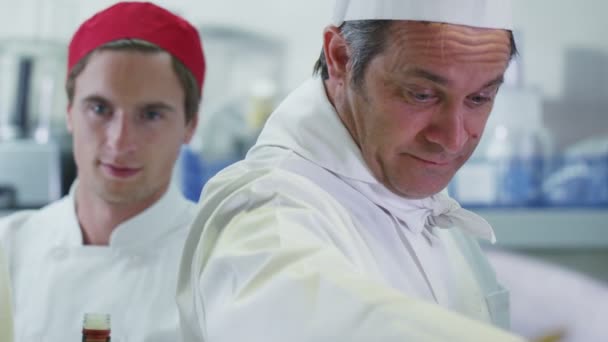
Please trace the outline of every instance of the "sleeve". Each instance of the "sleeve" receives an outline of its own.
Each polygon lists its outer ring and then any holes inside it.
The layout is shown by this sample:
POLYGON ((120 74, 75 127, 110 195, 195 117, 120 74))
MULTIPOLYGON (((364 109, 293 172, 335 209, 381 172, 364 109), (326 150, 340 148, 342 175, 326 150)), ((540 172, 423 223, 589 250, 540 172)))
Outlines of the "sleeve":
MULTIPOLYGON (((217 205, 204 205, 192 227, 191 234, 186 246, 178 295, 182 313, 182 327, 186 341, 230 342, 235 341, 353 341, 522 341, 517 337, 493 327, 464 317, 430 303, 406 296, 367 274, 345 251, 344 223, 334 212, 340 208, 324 207, 328 204, 312 199, 302 201, 301 192, 296 199, 286 195, 293 192, 284 188, 280 194, 263 190, 255 193, 241 192, 234 196, 215 200, 217 205)), ((214 202, 212 197, 206 204, 214 202)), ((305 192, 311 189, 298 189, 305 192)))

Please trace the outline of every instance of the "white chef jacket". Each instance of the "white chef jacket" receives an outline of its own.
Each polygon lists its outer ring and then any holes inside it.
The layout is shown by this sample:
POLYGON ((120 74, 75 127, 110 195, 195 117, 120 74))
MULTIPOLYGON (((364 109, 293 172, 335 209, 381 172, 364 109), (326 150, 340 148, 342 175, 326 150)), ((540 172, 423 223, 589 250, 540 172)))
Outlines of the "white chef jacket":
MULTIPOLYGON (((497 284, 494 273, 483 256, 473 236, 459 228, 443 229, 425 225, 427 218, 435 210, 427 208, 436 199, 410 200, 397 196, 376 181, 364 162, 359 150, 328 100, 321 79, 312 79, 291 94, 270 117, 257 142, 244 160, 222 171, 207 184, 201 196, 201 208, 193 224, 185 247, 178 287, 178 296, 183 334, 186 341, 483 341, 517 341, 516 337, 491 326, 491 321, 506 327, 508 319, 508 293, 497 284)), ((494 238, 490 225, 478 230, 474 234, 494 238)))
POLYGON ((0 240, 7 252, 13 285, 14 298, 15 342, 46 341, 81 341, 84 314, 88 312, 107 313, 111 315, 112 342, 127 342, 175 341, 180 339, 178 314, 175 299, 175 292, 179 263, 189 224, 194 216, 196 204, 186 200, 175 186, 171 186, 161 199, 146 210, 121 224, 112 232, 108 246, 83 245, 83 239, 75 211, 74 191, 76 184, 68 196, 37 211, 20 212, 0 220, 0 240))

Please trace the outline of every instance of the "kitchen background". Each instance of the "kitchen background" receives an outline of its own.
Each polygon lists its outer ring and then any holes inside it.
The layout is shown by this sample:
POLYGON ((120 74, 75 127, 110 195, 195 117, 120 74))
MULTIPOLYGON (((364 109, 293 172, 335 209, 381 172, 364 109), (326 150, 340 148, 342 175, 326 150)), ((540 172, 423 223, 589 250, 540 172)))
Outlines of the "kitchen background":
MULTIPOLYGON (((608 282, 608 57, 607 20, 608 2, 600 0, 514 0, 514 19, 520 56, 512 63, 483 140, 469 164, 465 166, 450 185, 452 195, 488 219, 495 226, 500 248, 570 269, 604 283, 608 282)), ((190 198, 196 199, 205 178, 224 166, 242 157, 255 138, 265 118, 281 98, 309 77, 321 47, 322 30, 329 20, 333 1, 323 0, 292 1, 276 0, 253 1, 241 0, 204 1, 158 0, 159 4, 181 14, 199 26, 208 60, 208 76, 205 84, 201 123, 195 141, 185 148, 176 169, 176 175, 190 198)), ((66 192, 74 175, 70 152, 70 139, 64 127, 65 104, 63 86, 66 43, 80 22, 102 8, 116 2, 105 0, 22 0, 18 2, 0 0, 0 209, 0 215, 22 208, 38 207, 66 192)))
MULTIPOLYGON (((452 195, 490 221, 496 229, 498 244, 488 250, 497 253, 493 260, 516 289, 518 276, 528 282, 559 283, 567 279, 605 285, 608 281, 608 98, 608 24, 605 17, 608 12, 608 2, 600 0, 514 0, 515 32, 520 56, 511 64, 481 144, 469 163, 458 174, 448 188, 452 195), (570 272, 554 278, 542 276, 549 264, 570 272)), ((200 28, 209 68, 205 85, 200 125, 194 141, 183 150, 174 175, 187 196, 196 201, 205 179, 223 167, 241 158, 254 141, 265 119, 281 98, 309 77, 321 47, 321 34, 331 15, 333 1, 235 0, 211 1, 159 0, 155 2, 184 16, 200 28)), ((75 176, 71 152, 71 140, 65 129, 65 97, 63 89, 67 42, 79 24, 97 11, 117 1, 107 0, 0 0, 0 216, 24 208, 37 208, 65 194, 75 176)), ((608 290, 600 291, 606 304, 608 290)), ((540 292, 529 291, 538 297, 540 292)))
MULTIPOLYGON (((608 131, 608 41, 605 37, 608 27, 604 17, 608 10, 608 2, 592 0, 558 2, 547 0, 515 0, 514 17, 520 57, 512 66, 482 143, 476 155, 451 186, 452 193, 465 203, 481 209, 497 226, 499 240, 504 246, 539 249, 534 252, 570 265, 608 281, 608 230, 606 226, 608 131), (532 170, 511 165, 503 166, 495 161, 533 156, 532 170), (551 157, 543 166, 537 163, 551 157), (476 186, 468 182, 475 178, 476 186)), ((320 49, 322 31, 329 19, 333 2, 324 0, 294 1, 267 0, 263 1, 228 0, 206 1, 165 0, 158 3, 177 12, 199 25, 209 61, 209 75, 205 85, 201 128, 193 149, 219 164, 239 157, 249 145, 266 112, 282 97, 308 77, 320 49), (222 136, 212 135, 218 125, 226 126, 222 136)), ((70 143, 63 130, 64 100, 63 85, 65 45, 80 22, 102 8, 116 2, 105 0, 25 0, 18 2, 0 0, 0 100, 0 125, 17 121, 19 77, 14 59, 26 51, 37 56, 35 62, 42 65, 33 73, 48 74, 33 79, 44 83, 29 95, 39 95, 28 106, 31 138, 37 133, 39 141, 49 134, 64 145, 70 143)), ((21 147, 38 158, 51 153, 24 143, 21 147)), ((23 187, 38 189, 44 184, 32 175, 23 187)), ((7 172, 8 156, 15 152, 10 150, 0 160, 0 172, 7 172)), ((48 197, 58 196, 58 186, 51 184, 48 197)), ((26 207, 44 204, 34 198, 26 207)), ((4 145, 8 145, 12 134, 5 132, 4 145)), ((47 156, 44 160, 52 165, 52 158, 47 156)), ((61 184, 62 193, 70 184, 61 184)))

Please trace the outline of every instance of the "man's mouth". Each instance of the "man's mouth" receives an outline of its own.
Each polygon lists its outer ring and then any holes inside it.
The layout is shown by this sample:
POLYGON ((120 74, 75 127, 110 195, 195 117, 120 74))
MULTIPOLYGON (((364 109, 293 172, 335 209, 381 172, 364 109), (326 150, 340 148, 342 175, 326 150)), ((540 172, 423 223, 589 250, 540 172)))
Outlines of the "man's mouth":
POLYGON ((117 164, 115 163, 109 163, 101 162, 100 164, 102 169, 110 176, 116 178, 124 179, 129 178, 137 174, 141 171, 142 167, 135 167, 117 164))
POLYGON ((410 154, 410 157, 419 161, 426 164, 436 166, 445 166, 449 164, 450 164, 450 160, 426 157, 421 157, 413 155, 410 154))

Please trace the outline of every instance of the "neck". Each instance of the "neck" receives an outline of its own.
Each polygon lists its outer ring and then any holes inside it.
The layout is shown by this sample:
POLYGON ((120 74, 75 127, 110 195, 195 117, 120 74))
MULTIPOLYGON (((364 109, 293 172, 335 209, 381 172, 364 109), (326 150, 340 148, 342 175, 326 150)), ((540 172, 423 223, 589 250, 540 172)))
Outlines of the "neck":
POLYGON ((347 86, 343 86, 336 80, 331 78, 324 81, 324 86, 327 97, 337 114, 340 120, 351 136, 356 145, 361 148, 357 134, 356 126, 352 118, 352 114, 348 105, 347 95, 346 90, 347 86))
POLYGON ((168 184, 155 194, 143 200, 131 202, 110 202, 102 198, 97 194, 84 188, 84 186, 78 186, 75 193, 76 207, 76 213, 81 229, 83 237, 83 243, 86 245, 109 245, 110 236, 115 229, 122 223, 139 214, 157 202, 167 190, 168 184))

